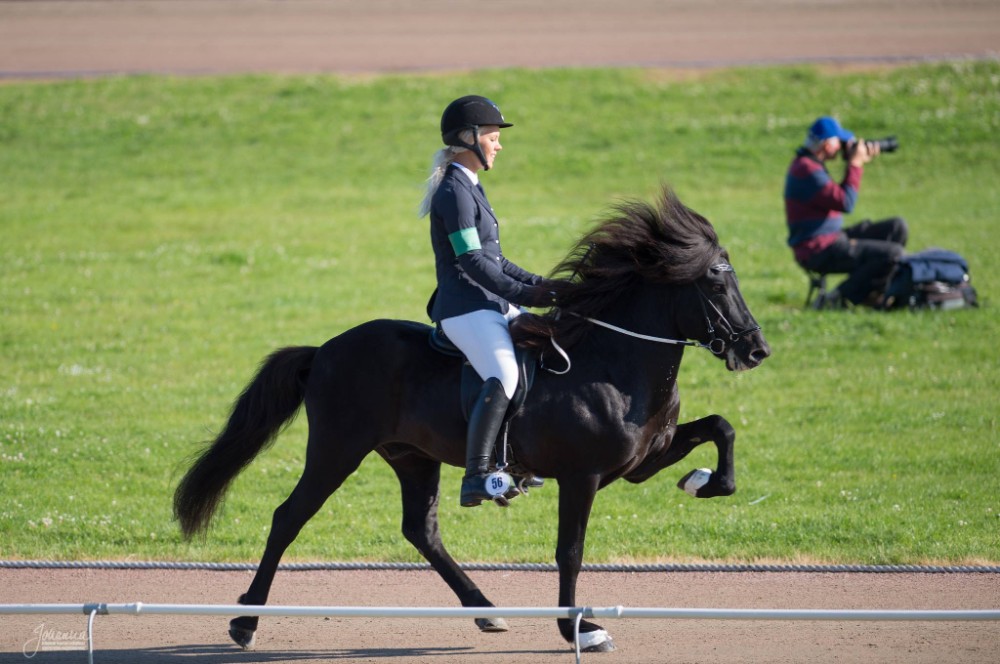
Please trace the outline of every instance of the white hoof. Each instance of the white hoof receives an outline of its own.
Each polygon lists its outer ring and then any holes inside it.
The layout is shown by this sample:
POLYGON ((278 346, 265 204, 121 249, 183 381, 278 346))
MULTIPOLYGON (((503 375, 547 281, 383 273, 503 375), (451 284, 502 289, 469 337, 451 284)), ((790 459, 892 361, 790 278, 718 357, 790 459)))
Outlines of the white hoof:
POLYGON ((710 482, 713 473, 712 469, 702 468, 690 472, 685 477, 680 480, 679 485, 685 492, 694 497, 698 497, 698 491, 710 482))
POLYGON ((475 619, 475 623, 480 630, 484 632, 505 632, 509 629, 507 624, 503 618, 496 617, 498 618, 479 618, 475 619))
POLYGON ((579 645, 581 652, 607 652, 615 649, 611 638, 606 630, 602 629, 579 634, 579 645))

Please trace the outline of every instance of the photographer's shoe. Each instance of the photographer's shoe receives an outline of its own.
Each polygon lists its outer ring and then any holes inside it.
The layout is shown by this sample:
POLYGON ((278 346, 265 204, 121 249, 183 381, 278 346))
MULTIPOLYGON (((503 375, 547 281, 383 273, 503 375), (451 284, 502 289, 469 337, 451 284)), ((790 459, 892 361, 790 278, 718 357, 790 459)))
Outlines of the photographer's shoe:
POLYGON ((817 296, 811 307, 816 310, 841 310, 847 308, 847 303, 838 290, 835 289, 817 296))

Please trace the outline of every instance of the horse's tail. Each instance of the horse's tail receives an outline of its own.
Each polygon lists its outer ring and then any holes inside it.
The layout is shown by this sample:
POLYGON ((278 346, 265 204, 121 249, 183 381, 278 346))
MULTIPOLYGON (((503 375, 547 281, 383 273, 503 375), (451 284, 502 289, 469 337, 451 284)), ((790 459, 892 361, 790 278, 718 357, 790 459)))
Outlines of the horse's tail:
POLYGON ((280 431, 293 420, 304 399, 305 382, 318 347, 288 347, 274 352, 263 363, 257 374, 236 401, 226 427, 199 456, 178 485, 174 495, 173 510, 186 539, 207 529, 231 482, 258 454, 272 443, 280 431))

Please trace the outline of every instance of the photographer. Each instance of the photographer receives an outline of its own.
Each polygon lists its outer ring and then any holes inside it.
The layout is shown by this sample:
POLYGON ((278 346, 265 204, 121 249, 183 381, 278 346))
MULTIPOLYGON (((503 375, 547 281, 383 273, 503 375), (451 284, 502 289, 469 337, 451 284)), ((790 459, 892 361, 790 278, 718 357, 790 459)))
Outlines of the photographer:
POLYGON ((805 143, 797 152, 787 173, 784 194, 789 245, 798 264, 808 270, 820 273, 847 273, 847 279, 814 302, 815 309, 844 308, 848 304, 873 304, 882 293, 888 275, 896 262, 903 254, 908 234, 907 226, 903 218, 895 217, 875 222, 866 220, 848 228, 843 228, 843 213, 850 213, 857 202, 864 166, 883 151, 893 151, 896 146, 895 140, 868 141, 857 139, 833 117, 820 117, 810 126, 805 143), (843 156, 846 163, 844 178, 839 184, 832 179, 824 162, 843 156))

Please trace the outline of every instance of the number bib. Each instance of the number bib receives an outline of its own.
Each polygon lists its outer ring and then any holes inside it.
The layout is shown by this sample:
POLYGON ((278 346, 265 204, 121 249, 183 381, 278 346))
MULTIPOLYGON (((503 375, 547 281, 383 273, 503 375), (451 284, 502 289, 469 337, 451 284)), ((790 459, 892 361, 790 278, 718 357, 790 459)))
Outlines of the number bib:
POLYGON ((497 471, 487 476, 486 481, 486 489, 489 494, 495 498, 500 496, 504 496, 510 489, 512 485, 512 478, 507 472, 497 471))

